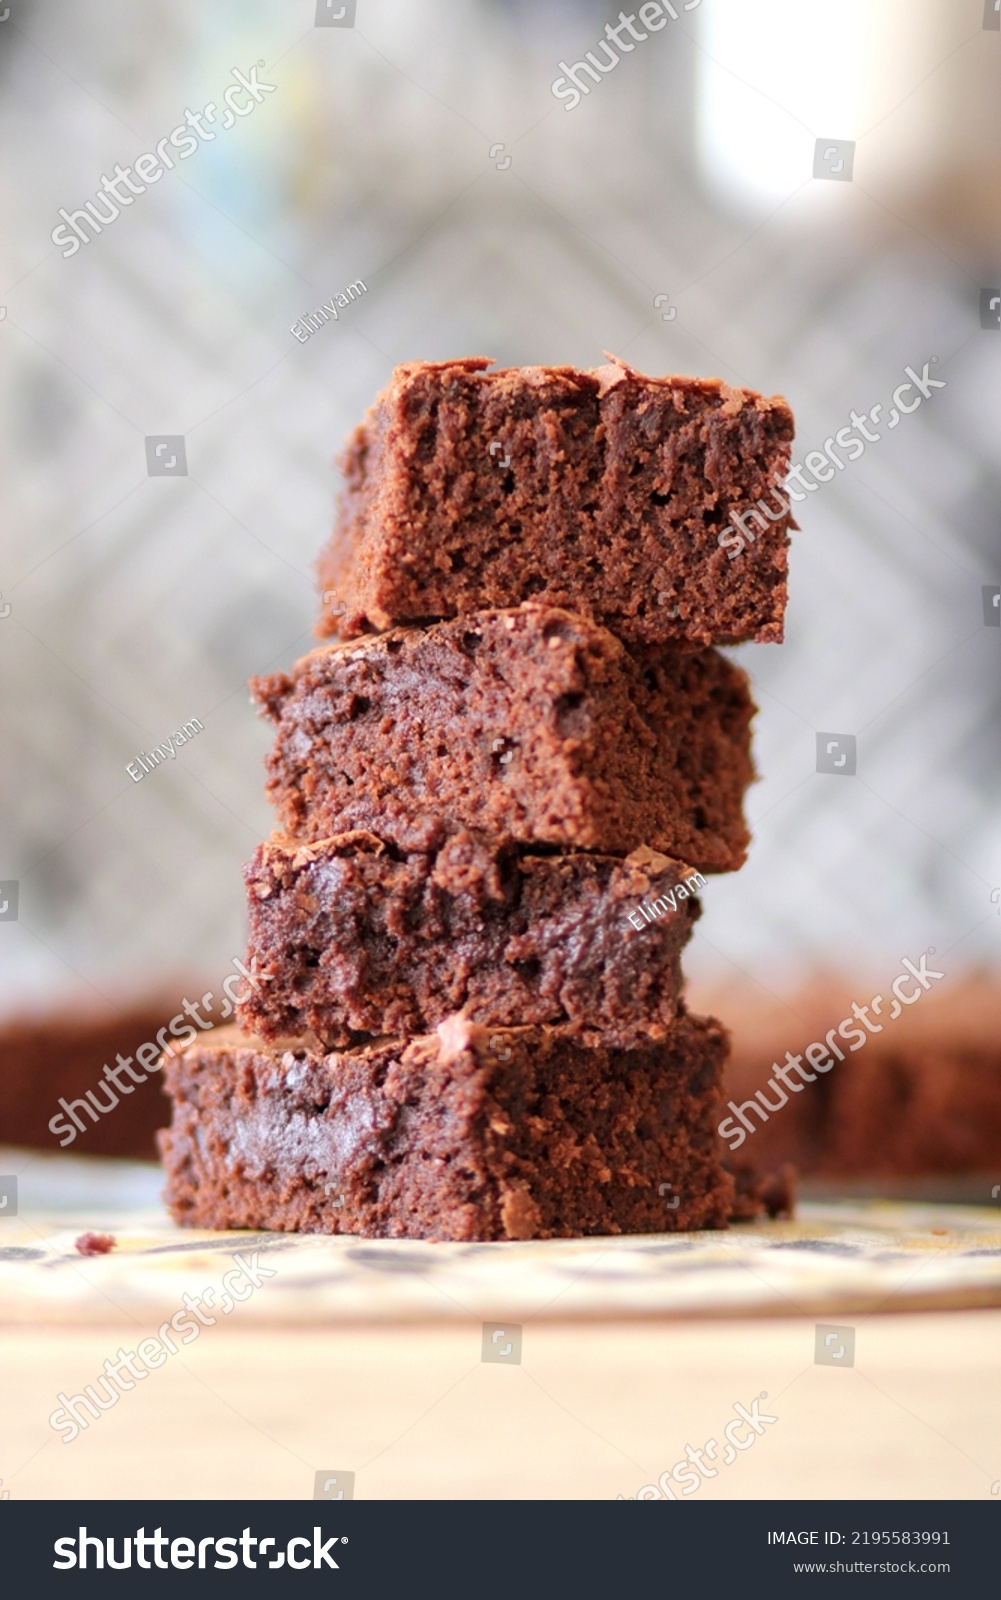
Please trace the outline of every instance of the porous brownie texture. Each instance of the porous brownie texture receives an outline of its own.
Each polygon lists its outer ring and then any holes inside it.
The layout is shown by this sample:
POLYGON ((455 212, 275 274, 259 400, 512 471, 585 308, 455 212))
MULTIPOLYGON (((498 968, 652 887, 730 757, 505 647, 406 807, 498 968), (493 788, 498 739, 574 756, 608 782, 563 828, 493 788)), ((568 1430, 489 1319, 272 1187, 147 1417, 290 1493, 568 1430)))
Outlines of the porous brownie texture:
POLYGON ((492 1031, 453 1016, 429 1035, 320 1054, 299 1043, 272 1047, 227 1029, 164 1062, 165 1086, 173 1101, 172 1127, 160 1137, 167 1177, 166 1202, 179 1224, 467 1241, 566 1237, 726 1227, 733 1198, 733 1179, 722 1169, 715 1127, 726 1035, 714 1020, 681 1017, 668 1041, 628 1052, 584 1047, 560 1030, 532 1028, 492 1031))
POLYGON ((319 564, 324 603, 319 632, 346 636, 403 622, 448 617, 535 599, 589 616, 627 641, 713 643, 782 640, 791 503, 781 489, 787 470, 794 424, 787 402, 713 379, 644 376, 620 361, 595 369, 528 367, 490 371, 486 357, 400 366, 351 440, 342 462, 346 483, 334 538, 319 564), (745 517, 746 536, 738 536, 731 517, 745 517))
POLYGON ((503 840, 625 855, 642 844, 707 872, 737 870, 745 858, 748 834, 742 815, 742 794, 754 775, 748 745, 753 706, 745 673, 716 652, 671 646, 626 648, 605 629, 558 608, 530 604, 415 629, 409 628, 313 651, 288 673, 252 680, 251 688, 264 713, 278 725, 267 786, 285 831, 310 842, 364 828, 404 849, 423 848, 440 828, 472 828, 503 840))
POLYGON ((623 860, 587 854, 531 856, 465 831, 443 836, 433 847, 400 856, 372 834, 358 831, 307 846, 277 836, 259 849, 245 870, 250 921, 249 960, 259 979, 238 1014, 242 1027, 269 1040, 309 1034, 328 1046, 351 1044, 360 1034, 425 1034, 456 1011, 487 1026, 570 1025, 581 1040, 622 1046, 665 1037, 679 1009, 681 953, 700 909, 695 894, 706 880, 691 868, 645 849, 623 860))

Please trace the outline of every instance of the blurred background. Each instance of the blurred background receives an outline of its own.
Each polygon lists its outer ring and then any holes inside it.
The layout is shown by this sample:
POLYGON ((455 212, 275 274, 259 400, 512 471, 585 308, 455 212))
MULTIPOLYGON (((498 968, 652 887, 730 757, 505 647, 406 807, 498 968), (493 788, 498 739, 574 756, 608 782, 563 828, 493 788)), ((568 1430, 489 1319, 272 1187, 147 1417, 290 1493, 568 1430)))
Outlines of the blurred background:
POLYGON ((598 48, 614 9, 585 0, 132 0, 9 0, 0 23, 0 375, 2 475, 0 1005, 5 1012, 113 1002, 203 976, 217 988, 244 946, 242 864, 273 825, 261 788, 268 733, 247 704, 246 677, 287 665, 311 646, 316 603, 312 566, 331 524, 335 452, 400 361, 486 353, 501 363, 597 365, 608 350, 644 371, 714 375, 788 398, 797 417, 796 461, 878 405, 877 440, 798 509, 786 644, 736 650, 756 686, 758 783, 748 799, 755 842, 745 871, 711 883, 687 967, 699 985, 786 987, 809 972, 873 969, 877 983, 932 945, 950 970, 996 967, 1001 949, 1001 609, 990 602, 1001 581, 1001 328, 990 300, 1001 293, 1001 15, 988 0, 680 0, 645 41, 598 48), (253 68, 262 87, 241 116, 202 124, 196 149, 69 255, 50 237, 61 219, 97 197, 103 176, 132 163, 253 68), (927 364, 940 386, 891 432, 884 425, 894 388, 927 364), (194 718, 204 730, 137 784, 126 766, 194 718), (856 737, 856 775, 817 773, 816 733, 856 737), (291 325, 359 279, 365 291, 303 343, 291 325), (591 50, 606 70, 575 105, 551 86, 591 50))

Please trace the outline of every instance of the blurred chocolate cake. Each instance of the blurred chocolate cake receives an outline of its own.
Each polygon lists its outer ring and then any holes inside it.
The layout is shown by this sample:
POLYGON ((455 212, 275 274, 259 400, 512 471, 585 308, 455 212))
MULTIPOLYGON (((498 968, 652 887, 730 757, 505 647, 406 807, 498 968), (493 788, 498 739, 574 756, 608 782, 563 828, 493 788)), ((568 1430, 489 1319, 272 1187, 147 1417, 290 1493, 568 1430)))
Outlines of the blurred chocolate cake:
MULTIPOLYGON (((819 980, 783 1000, 758 989, 728 990, 725 1006, 733 1036, 725 1083, 727 1114, 720 1126, 735 1164, 744 1159, 770 1169, 792 1162, 801 1175, 832 1187, 834 1181, 893 1189, 895 1181, 909 1184, 1001 1173, 1001 977, 983 972, 932 980, 926 990, 915 977, 900 986, 910 998, 894 1010, 893 1000, 872 1002, 875 981, 819 980)), ((722 1004, 719 994, 710 989, 695 996, 700 1008, 722 1004)))
POLYGON ((10 1018, 0 1026, 0 1144, 80 1155, 112 1156, 152 1161, 156 1159, 155 1132, 169 1121, 169 1106, 161 1091, 158 1034, 169 1040, 171 1015, 179 1010, 177 999, 147 997, 119 1009, 65 1010, 10 1018))

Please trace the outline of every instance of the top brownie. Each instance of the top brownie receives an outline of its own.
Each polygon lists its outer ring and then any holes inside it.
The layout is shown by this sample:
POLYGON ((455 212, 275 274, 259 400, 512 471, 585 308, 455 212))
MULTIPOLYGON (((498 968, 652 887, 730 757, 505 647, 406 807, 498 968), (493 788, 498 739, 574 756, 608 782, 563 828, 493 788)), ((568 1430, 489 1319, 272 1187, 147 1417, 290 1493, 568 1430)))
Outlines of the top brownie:
POLYGON ((319 565, 325 603, 318 632, 346 637, 391 626, 536 601, 566 608, 603 625, 627 642, 684 640, 700 645, 782 640, 790 505, 780 488, 788 468, 794 421, 786 401, 714 380, 643 376, 619 361, 594 370, 530 367, 488 371, 488 358, 401 365, 351 440, 342 462, 346 484, 335 534, 319 565))

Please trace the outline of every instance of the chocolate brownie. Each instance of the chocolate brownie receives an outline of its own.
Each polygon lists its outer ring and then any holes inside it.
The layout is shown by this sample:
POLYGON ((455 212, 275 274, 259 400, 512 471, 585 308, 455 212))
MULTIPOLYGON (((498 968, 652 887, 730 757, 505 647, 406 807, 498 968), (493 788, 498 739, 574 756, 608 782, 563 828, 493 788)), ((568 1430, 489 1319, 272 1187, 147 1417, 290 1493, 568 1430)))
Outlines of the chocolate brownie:
POLYGON ((406 1041, 382 1040, 324 1056, 299 1043, 268 1047, 231 1029, 220 1030, 164 1063, 166 1087, 174 1102, 172 1128, 160 1136, 168 1182, 165 1199, 177 1221, 191 1226, 337 1233, 463 1241, 544 1238, 726 1227, 733 1198, 733 1179, 721 1168, 715 1128, 726 1035, 715 1021, 684 1016, 666 1042, 629 1051, 583 1047, 564 1031, 534 1027, 492 1031, 452 1016, 431 1034, 406 1041))
POLYGON ((337 531, 319 566, 325 603, 320 632, 350 634, 538 600, 593 618, 627 641, 685 640, 701 645, 783 639, 790 502, 781 487, 788 469, 793 422, 787 402, 713 379, 643 376, 618 360, 592 371, 538 367, 488 371, 489 359, 470 359, 400 366, 351 441, 342 463, 346 479, 337 531))
POLYGON ((646 849, 622 860, 588 854, 529 856, 466 831, 443 837, 432 848, 398 857, 371 833, 354 832, 308 846, 277 836, 260 848, 245 870, 250 918, 250 958, 261 978, 238 1013, 242 1027, 269 1040, 310 1034, 328 1046, 348 1045, 358 1033, 402 1035, 428 1032, 453 1012, 490 1026, 569 1023, 581 1040, 623 1046, 666 1037, 677 1012, 681 985, 680 956, 699 910, 695 892, 706 880, 689 868, 646 849))
MULTIPOLYGON (((1001 1147, 1001 987, 976 979, 921 996, 920 1004, 910 1005, 855 1055, 840 1037, 847 1058, 818 1082, 818 1145, 814 1173, 846 1176, 897 1175, 914 1177, 934 1173, 984 1172, 999 1177, 998 1158, 1001 1147)), ((918 985, 908 982, 909 993, 918 985)))
MULTIPOLYGON (((130 1004, 98 1009, 68 1007, 63 1010, 11 1017, 0 1026, 0 1144, 50 1151, 155 1161, 155 1132, 169 1120, 155 1067, 162 1044, 156 1038, 179 1007, 178 997, 139 995, 130 1004), (119 1064, 119 1059, 133 1065, 133 1076, 119 1064), (143 1061, 136 1061, 137 1051, 143 1051, 143 1061)), ((199 994, 205 985, 189 987, 188 993, 199 994)))
MULTIPOLYGON (((887 986, 886 976, 871 972, 861 978, 817 981, 789 994, 786 1003, 727 984, 727 997, 733 1044, 725 1085, 728 1113, 735 1109, 744 1116, 726 1117, 724 1135, 739 1162, 746 1156, 767 1167, 792 1162, 807 1178, 904 1182, 993 1173, 1001 1146, 1001 981, 984 973, 945 977, 925 994, 915 980, 904 986, 916 997, 894 1017, 890 997, 870 1019, 882 1031, 868 1033, 851 1013, 852 1001, 864 1003, 887 986), (786 1067, 787 1054, 801 1062, 812 1044, 819 1068, 812 1083, 786 1067), (786 1068, 785 1088, 776 1069, 786 1068)), ((711 989, 699 998, 713 1004, 725 996, 711 989)))
POLYGON ((279 731, 268 765, 268 789, 285 830, 311 842, 360 827, 405 849, 423 848, 440 826, 477 829, 498 838, 623 855, 642 844, 708 872, 736 870, 744 860, 748 838, 740 803, 752 775, 748 728, 754 710, 745 673, 717 653, 670 646, 626 648, 605 629, 557 608, 528 605, 317 649, 286 673, 253 680, 250 688, 279 731))

